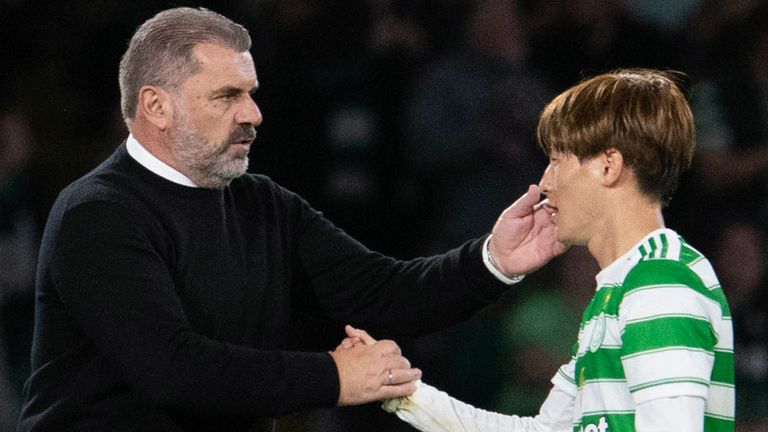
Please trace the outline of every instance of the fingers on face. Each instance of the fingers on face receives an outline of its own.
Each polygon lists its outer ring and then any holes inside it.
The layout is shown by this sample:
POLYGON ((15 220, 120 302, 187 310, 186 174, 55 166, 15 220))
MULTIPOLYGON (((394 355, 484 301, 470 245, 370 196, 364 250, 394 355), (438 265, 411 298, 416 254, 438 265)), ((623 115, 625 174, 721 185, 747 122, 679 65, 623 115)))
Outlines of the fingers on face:
POLYGON ((502 216, 506 217, 519 218, 531 214, 531 208, 540 200, 540 192, 538 187, 534 185, 531 185, 526 193, 519 198, 509 207, 504 211, 502 216))
POLYGON ((552 226, 552 217, 551 210, 545 206, 541 206, 535 210, 534 215, 535 224, 539 226, 552 226))

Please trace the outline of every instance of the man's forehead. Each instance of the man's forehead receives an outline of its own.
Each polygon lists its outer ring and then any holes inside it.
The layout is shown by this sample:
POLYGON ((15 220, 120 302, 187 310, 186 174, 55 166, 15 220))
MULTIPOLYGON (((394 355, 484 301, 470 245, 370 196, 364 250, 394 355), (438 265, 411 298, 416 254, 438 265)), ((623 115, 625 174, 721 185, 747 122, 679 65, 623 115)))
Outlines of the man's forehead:
POLYGON ((203 42, 196 44, 193 48, 193 52, 200 61, 204 61, 208 59, 216 59, 224 57, 242 57, 251 60, 251 56, 249 51, 238 52, 222 43, 214 42, 203 42))
POLYGON ((249 89, 259 87, 254 64, 251 54, 247 51, 239 52, 220 44, 210 43, 203 43, 195 46, 193 53, 200 67, 199 72, 191 77, 191 79, 206 80, 214 87, 227 86, 245 87, 249 89))

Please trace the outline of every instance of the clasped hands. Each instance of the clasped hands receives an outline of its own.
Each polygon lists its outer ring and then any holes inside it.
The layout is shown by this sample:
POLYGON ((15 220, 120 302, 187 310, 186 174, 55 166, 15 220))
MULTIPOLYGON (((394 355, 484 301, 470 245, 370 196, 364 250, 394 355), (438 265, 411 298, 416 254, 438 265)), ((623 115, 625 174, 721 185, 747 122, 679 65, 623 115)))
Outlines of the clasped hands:
POLYGON ((416 383, 421 377, 421 371, 416 368, 412 368, 410 362, 404 357, 398 345, 390 340, 377 341, 366 332, 347 325, 345 329, 347 336, 331 354, 337 366, 340 382, 340 389, 338 402, 339 406, 360 404, 380 400, 395 398, 410 395, 416 390, 416 383))

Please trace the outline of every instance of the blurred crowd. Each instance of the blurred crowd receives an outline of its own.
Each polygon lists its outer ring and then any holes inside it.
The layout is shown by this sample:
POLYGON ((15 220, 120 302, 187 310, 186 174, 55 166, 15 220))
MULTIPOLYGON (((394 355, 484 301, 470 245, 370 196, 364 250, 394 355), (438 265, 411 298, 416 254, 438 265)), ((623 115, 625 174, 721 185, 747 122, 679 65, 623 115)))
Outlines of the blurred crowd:
MULTIPOLYGON (((99 163, 127 134, 118 110, 117 64, 137 25, 163 8, 184 4, 209 7, 247 26, 254 39, 253 54, 261 87, 255 97, 265 116, 251 155, 251 170, 266 174, 297 193, 370 248, 402 258, 440 252, 489 231, 497 214, 540 177, 546 161, 533 138, 538 115, 548 99, 583 78, 617 67, 652 67, 682 71, 697 124, 697 149, 693 169, 686 175, 665 216, 666 222, 712 259, 732 308, 736 343, 737 431, 768 430, 768 305, 766 268, 768 223, 768 0, 667 0, 249 0, 222 2, 72 0, 67 2, 0 0, 0 51, 4 56, 0 87, 0 431, 12 430, 29 364, 33 319, 34 270, 37 247, 50 205, 61 188, 99 163)), ((411 361, 423 369, 425 379, 463 400, 488 409, 526 415, 535 414, 548 389, 552 374, 570 355, 562 340, 575 340, 580 312, 590 297, 597 266, 582 248, 574 248, 513 290, 503 300, 462 325, 422 339, 400 342, 411 361)), ((373 405, 292 415, 280 422, 281 431, 368 431, 373 423, 388 431, 411 430, 373 405)), ((338 325, 320 316, 298 317, 295 327, 297 348, 325 350, 337 344, 338 325)))

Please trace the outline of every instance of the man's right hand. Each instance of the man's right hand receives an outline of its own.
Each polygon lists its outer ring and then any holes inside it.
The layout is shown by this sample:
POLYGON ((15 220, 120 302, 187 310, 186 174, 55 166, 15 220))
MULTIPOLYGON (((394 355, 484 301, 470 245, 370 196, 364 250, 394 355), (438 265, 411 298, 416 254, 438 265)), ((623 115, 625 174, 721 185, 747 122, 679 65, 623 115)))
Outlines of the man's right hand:
POLYGON ((536 270, 567 249, 566 245, 559 242, 555 236, 555 229, 550 212, 544 202, 539 202, 541 191, 537 185, 530 185, 528 191, 510 206, 504 210, 493 227, 492 236, 488 245, 488 250, 492 260, 501 272, 510 277, 527 274, 536 270))
POLYGON ((416 381, 421 378, 421 371, 411 367, 410 362, 403 356, 399 347, 395 342, 389 340, 375 341, 366 334, 367 338, 363 343, 345 346, 341 345, 331 354, 337 366, 340 382, 339 406, 350 405, 356 405, 379 400, 408 396, 416 390, 416 381))

